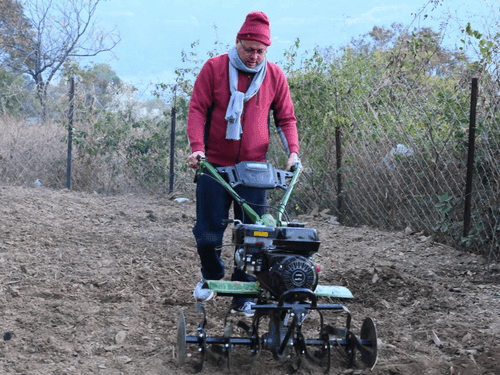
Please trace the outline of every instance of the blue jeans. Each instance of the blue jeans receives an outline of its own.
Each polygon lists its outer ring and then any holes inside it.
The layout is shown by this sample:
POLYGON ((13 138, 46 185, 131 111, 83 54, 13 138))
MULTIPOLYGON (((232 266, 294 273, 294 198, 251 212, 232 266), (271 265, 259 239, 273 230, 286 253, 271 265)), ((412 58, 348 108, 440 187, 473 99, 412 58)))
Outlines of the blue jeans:
MULTIPOLYGON (((197 249, 201 263, 201 273, 206 280, 221 280, 225 274, 225 263, 221 257, 221 248, 226 227, 222 220, 228 219, 230 207, 234 200, 232 196, 206 170, 206 174, 201 175, 197 181, 196 194, 196 207, 197 217, 193 231, 197 244, 197 249)), ((261 216, 266 212, 265 205, 267 201, 267 190, 251 188, 240 185, 234 188, 238 195, 243 199, 261 216)), ((235 201, 234 206, 234 218, 249 224, 253 222, 235 201)), ((255 277, 247 274, 240 270, 235 270, 231 278, 232 281, 256 281, 255 277)), ((235 303, 242 304, 249 298, 235 298, 235 303)))

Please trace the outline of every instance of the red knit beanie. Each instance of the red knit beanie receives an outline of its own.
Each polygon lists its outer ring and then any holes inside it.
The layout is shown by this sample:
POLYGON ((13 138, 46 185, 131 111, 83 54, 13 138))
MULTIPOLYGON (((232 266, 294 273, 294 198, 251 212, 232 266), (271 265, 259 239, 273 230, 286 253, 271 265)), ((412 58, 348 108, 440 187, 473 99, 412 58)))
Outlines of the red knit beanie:
POLYGON ((257 41, 269 46, 271 45, 271 40, 270 23, 268 18, 263 12, 255 11, 249 13, 237 36, 237 40, 246 40, 257 41))

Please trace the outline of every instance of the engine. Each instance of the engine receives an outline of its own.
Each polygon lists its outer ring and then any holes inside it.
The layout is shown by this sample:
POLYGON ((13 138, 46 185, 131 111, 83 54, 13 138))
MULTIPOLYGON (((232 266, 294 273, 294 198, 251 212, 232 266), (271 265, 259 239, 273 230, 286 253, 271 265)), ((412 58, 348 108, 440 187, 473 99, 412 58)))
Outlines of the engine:
POLYGON ((277 299, 285 292, 292 289, 307 289, 314 291, 318 283, 318 273, 315 266, 311 260, 312 256, 318 251, 319 243, 316 230, 302 227, 272 227, 243 224, 236 224, 233 230, 233 240, 237 246, 234 261, 236 267, 250 274, 254 274, 264 289, 268 291, 273 298, 277 299))
POLYGON ((282 255, 278 256, 272 256, 268 257, 272 265, 268 272, 261 272, 261 275, 257 275, 260 280, 276 297, 291 289, 304 288, 314 291, 318 283, 318 277, 316 268, 310 260, 302 256, 282 255))

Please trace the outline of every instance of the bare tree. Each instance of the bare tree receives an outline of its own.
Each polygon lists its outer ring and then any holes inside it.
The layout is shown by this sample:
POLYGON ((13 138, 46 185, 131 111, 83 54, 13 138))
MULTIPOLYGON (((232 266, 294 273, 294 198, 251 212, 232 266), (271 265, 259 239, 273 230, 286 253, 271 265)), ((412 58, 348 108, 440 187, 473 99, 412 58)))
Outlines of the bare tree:
POLYGON ((96 9, 101 0, 27 0, 23 2, 24 16, 29 22, 29 28, 19 31, 29 43, 23 43, 12 47, 9 53, 8 65, 16 72, 30 76, 34 82, 42 109, 42 119, 46 120, 46 101, 48 85, 56 75, 67 60, 95 56, 100 53, 111 51, 120 41, 120 35, 113 30, 108 33, 97 25, 96 9))

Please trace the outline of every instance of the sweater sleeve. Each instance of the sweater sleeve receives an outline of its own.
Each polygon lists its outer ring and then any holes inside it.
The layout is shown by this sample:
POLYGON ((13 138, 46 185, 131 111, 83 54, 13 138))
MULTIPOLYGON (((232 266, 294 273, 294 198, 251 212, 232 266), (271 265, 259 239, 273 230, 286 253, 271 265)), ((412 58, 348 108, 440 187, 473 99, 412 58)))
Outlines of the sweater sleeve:
POLYGON ((290 153, 299 153, 299 146, 298 133, 296 123, 297 121, 294 112, 294 108, 287 80, 285 75, 279 68, 279 73, 278 86, 273 105, 274 109, 274 116, 278 126, 280 126, 284 134, 287 141, 290 153))
POLYGON ((212 92, 213 94, 213 69, 209 59, 202 68, 195 82, 189 106, 187 126, 187 132, 191 149, 192 152, 201 151, 205 152, 204 136, 206 119, 208 111, 213 101, 212 92))

